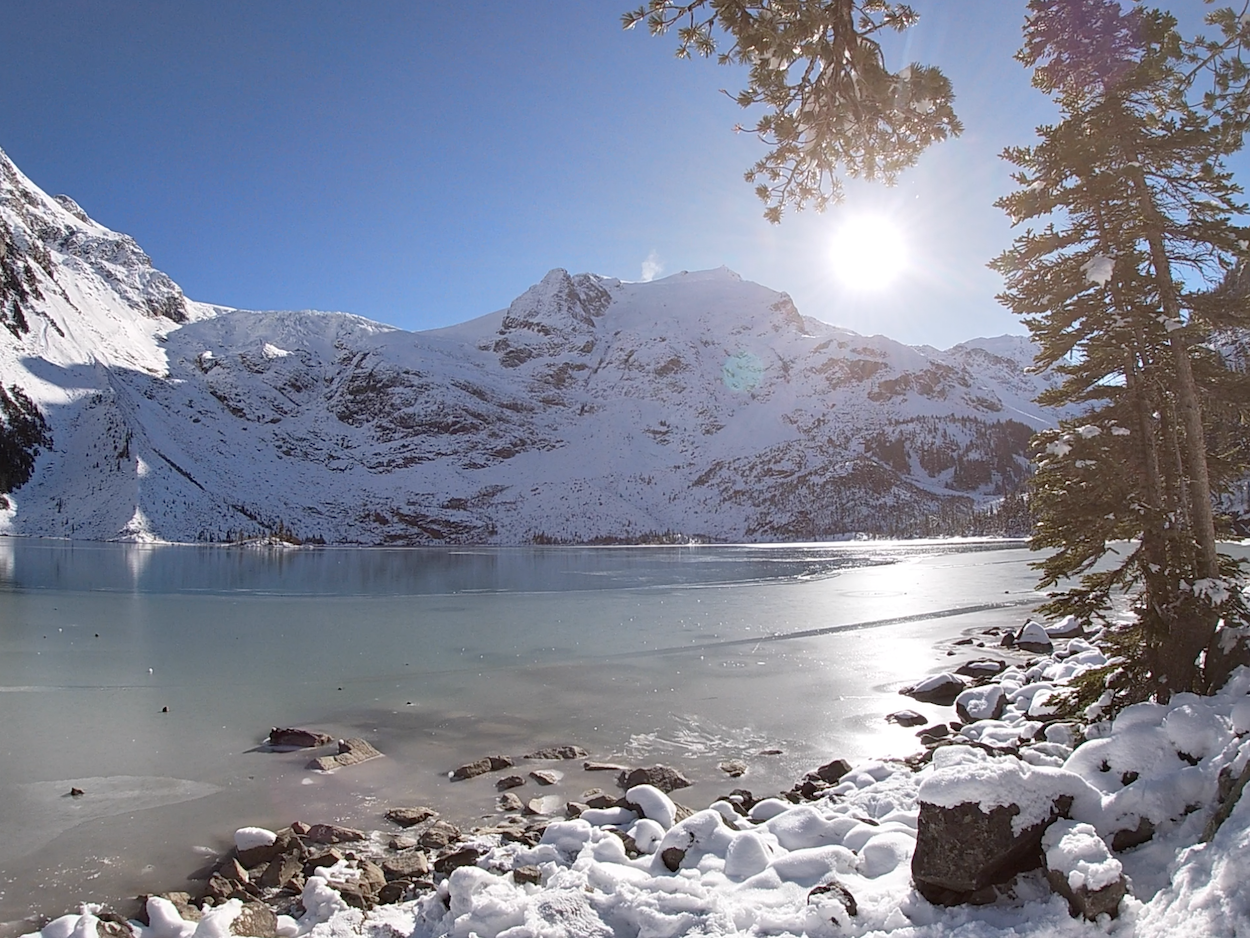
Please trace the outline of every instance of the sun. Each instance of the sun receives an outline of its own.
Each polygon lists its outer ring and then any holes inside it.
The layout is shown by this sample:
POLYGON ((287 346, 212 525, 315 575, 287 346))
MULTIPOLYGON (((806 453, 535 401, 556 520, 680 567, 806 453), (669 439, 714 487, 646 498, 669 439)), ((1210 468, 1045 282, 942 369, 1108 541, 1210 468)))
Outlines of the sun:
POLYGON ((845 285, 855 290, 872 291, 886 288, 901 275, 907 266, 907 244, 900 227, 886 217, 875 215, 858 215, 846 218, 835 232, 831 248, 831 255, 834 273, 845 285))

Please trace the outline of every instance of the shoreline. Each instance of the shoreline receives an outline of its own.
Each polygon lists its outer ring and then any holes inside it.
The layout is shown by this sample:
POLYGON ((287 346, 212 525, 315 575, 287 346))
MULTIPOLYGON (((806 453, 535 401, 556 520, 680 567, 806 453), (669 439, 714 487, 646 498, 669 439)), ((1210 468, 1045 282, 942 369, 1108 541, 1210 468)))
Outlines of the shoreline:
MULTIPOLYGON (((933 670, 943 665, 956 666, 965 658, 973 658, 991 651, 997 656, 1008 658, 1019 658, 1009 649, 1000 647, 995 644, 1002 627, 993 625, 969 625, 957 631, 947 632, 931 646, 933 670)), ((602 787, 608 795, 621 794, 614 785, 615 773, 586 772, 581 770, 580 759, 569 765, 564 780, 569 784, 539 789, 527 779, 525 788, 517 788, 518 792, 547 799, 560 798, 560 809, 555 817, 549 815, 537 818, 526 828, 532 832, 544 830, 550 822, 565 819, 564 806, 591 787, 602 787), (609 783, 601 786, 590 783, 601 780, 609 783)), ((442 820, 461 830, 465 838, 487 836, 498 833, 499 825, 486 821, 490 816, 498 819, 506 816, 496 803, 500 793, 485 787, 500 774, 496 772, 455 784, 468 786, 477 784, 481 811, 436 814, 430 819, 432 824, 442 820)), ((369 847, 360 854, 364 857, 383 858, 386 854, 385 847, 394 840, 400 829, 383 830, 382 824, 389 828, 396 827, 383 821, 377 828, 365 832, 369 847)), ((806 775, 797 779, 790 793, 795 797, 795 804, 811 799, 833 785, 822 781, 812 788, 812 773, 820 767, 814 765, 806 775), (805 796, 797 792, 806 780, 810 789, 805 796)), ((726 792, 751 788, 750 766, 744 778, 732 778, 726 774, 717 780, 699 778, 698 790, 721 787, 726 792)), ((47 909, 21 921, 4 923, 0 928, 1 938, 12 938, 32 930, 38 919, 48 917, 47 909)), ((933 747, 918 740, 910 753, 881 756, 884 761, 902 764, 933 747)), ((518 768, 527 772, 531 769, 554 768, 561 771, 567 767, 561 764, 529 763, 518 760, 518 768)), ((956 615, 963 616, 979 612, 984 614, 1009 612, 1011 607, 1005 604, 992 610, 978 608, 958 611, 956 615)), ((920 710, 931 709, 904 696, 898 696, 896 710, 908 710, 918 706, 920 710)), ((116 897, 110 905, 122 914, 128 914, 123 903, 134 899, 116 897)), ((183 885, 200 886, 207 883, 207 879, 188 876, 183 885)), ((229 860, 234 851, 225 850, 213 865, 219 866, 229 860)), ((221 842, 228 842, 229 834, 226 830, 215 833, 212 839, 221 842)), ((917 621, 945 618, 940 616, 915 615, 905 618, 917 621)), ((912 731, 918 737, 925 728, 933 725, 933 720, 926 720, 925 727, 917 727, 912 731)), ((335 774, 351 775, 352 766, 335 770, 335 774)), ((759 799, 769 798, 772 792, 756 793, 759 799)), ((681 803, 681 789, 674 793, 674 801, 681 803)), ((757 753, 759 759, 772 759, 776 756, 757 753)), ((205 866, 189 873, 206 873, 209 867, 205 866)), ((377 810, 372 813, 381 822, 383 811, 377 810)), ((333 824, 334 819, 329 818, 319 821, 324 824, 333 824)), ((828 758, 838 761, 838 753, 830 753, 828 758)), ((916 680, 923 678, 924 674, 916 674, 916 680)), ((404 807, 399 804, 380 807, 404 807)), ((510 769, 502 770, 505 774, 516 770, 510 769)), ((595 756, 588 753, 589 758, 593 761, 595 756)), ((681 811, 694 810, 688 806, 681 811)), ((787 793, 778 792, 783 798, 787 793)))

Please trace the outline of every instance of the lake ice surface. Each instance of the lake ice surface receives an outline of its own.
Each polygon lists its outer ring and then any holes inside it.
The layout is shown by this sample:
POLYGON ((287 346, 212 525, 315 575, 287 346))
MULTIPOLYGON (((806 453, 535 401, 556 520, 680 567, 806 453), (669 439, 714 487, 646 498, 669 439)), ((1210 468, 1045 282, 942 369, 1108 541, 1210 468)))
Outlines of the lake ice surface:
MULTIPOLYGON (((885 723, 884 715, 907 706, 949 719, 949 713, 898 697, 898 687, 954 662, 934 654, 935 643, 978 625, 1019 625, 1036 599, 1030 552, 1019 544, 887 543, 712 547, 291 550, 85 544, 0 538, 0 923, 13 923, 36 910, 54 914, 77 903, 176 888, 242 825, 279 828, 297 819, 377 827, 387 806, 422 802, 469 823, 493 812, 494 776, 451 784, 446 771, 492 751, 518 755, 544 744, 577 743, 604 761, 675 764, 697 783, 677 798, 696 808, 734 787, 775 793, 829 758, 861 759, 916 750, 914 733, 885 723), (387 757, 330 774, 307 771, 308 754, 256 751, 274 724, 368 738, 387 757), (731 781, 716 769, 728 757, 747 762, 748 775, 731 781)), ((612 781, 564 764, 563 800, 612 781)))

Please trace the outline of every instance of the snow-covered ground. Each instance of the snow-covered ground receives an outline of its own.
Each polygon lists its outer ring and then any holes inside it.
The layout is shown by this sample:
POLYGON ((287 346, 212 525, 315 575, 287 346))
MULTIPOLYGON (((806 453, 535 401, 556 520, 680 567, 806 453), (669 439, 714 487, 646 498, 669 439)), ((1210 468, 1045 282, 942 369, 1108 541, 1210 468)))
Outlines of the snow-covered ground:
MULTIPOLYGON (((1056 642, 1055 653, 1003 671, 991 684, 965 692, 965 709, 1001 694, 1007 703, 999 718, 969 722, 918 771, 899 761, 859 764, 817 800, 796 804, 777 799, 759 801, 744 815, 722 800, 682 820, 671 798, 647 785, 626 794, 638 810, 606 808, 550 824, 537 846, 469 838, 483 851, 476 864, 458 868, 421 898, 364 911, 348 907, 334 887, 361 875, 347 859, 308 879, 301 918, 278 917, 283 936, 480 936, 484 938, 723 935, 896 935, 902 938, 1051 938, 1100 934, 1142 938, 1218 938, 1250 935, 1250 804, 1240 801, 1209 843, 1199 842, 1217 804, 1221 775, 1236 777, 1250 756, 1250 671, 1241 670, 1214 696, 1177 695, 1168 705, 1144 704, 1125 709, 1111 722, 1048 722, 1054 695, 1071 678, 1106 661, 1094 638, 1056 642), (1132 893, 1120 903, 1118 918, 1073 919, 1066 900, 1053 894, 1042 871, 1021 875, 991 905, 944 907, 930 904, 914 889, 911 872, 920 802, 941 806, 973 801, 988 811, 997 805, 1020 804, 1020 827, 1046 815, 1054 793, 1072 794, 1071 822, 1058 822, 1044 841, 1049 864, 1072 884, 1097 889, 1126 873, 1132 893), (1113 833, 1134 828, 1145 818, 1156 827, 1151 841, 1113 855, 1106 846, 1113 833), (536 866, 540 883, 518 884, 511 871, 536 866), (628 834, 641 853, 632 860, 614 829, 628 834)), ((185 921, 166 900, 151 899, 148 926, 134 924, 140 938, 225 938, 242 906, 236 898, 209 910, 199 922, 185 921)), ((40 938, 96 938, 96 917, 89 908, 47 924, 40 938)), ((264 832, 244 828, 237 837, 251 846, 264 832)))

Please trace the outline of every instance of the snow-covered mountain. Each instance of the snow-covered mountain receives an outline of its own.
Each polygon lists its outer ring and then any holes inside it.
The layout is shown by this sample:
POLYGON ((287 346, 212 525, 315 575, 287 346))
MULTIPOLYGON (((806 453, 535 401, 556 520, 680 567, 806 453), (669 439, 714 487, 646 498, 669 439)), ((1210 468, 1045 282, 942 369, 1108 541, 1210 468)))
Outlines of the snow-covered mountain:
POLYGON ((634 540, 665 534, 736 540, 816 539, 848 532, 915 533, 930 516, 957 514, 1017 487, 1027 471, 1026 444, 1030 429, 1052 424, 1056 416, 1031 403, 1047 379, 1027 372, 1033 350, 1021 336, 974 340, 943 351, 853 333, 801 315, 787 295, 744 280, 724 267, 640 284, 555 269, 502 311, 447 329, 414 334, 341 313, 242 311, 193 302, 128 238, 91 220, 70 198, 45 194, 0 156, 0 533, 102 539, 214 540, 279 531, 307 540, 374 544, 634 540))

